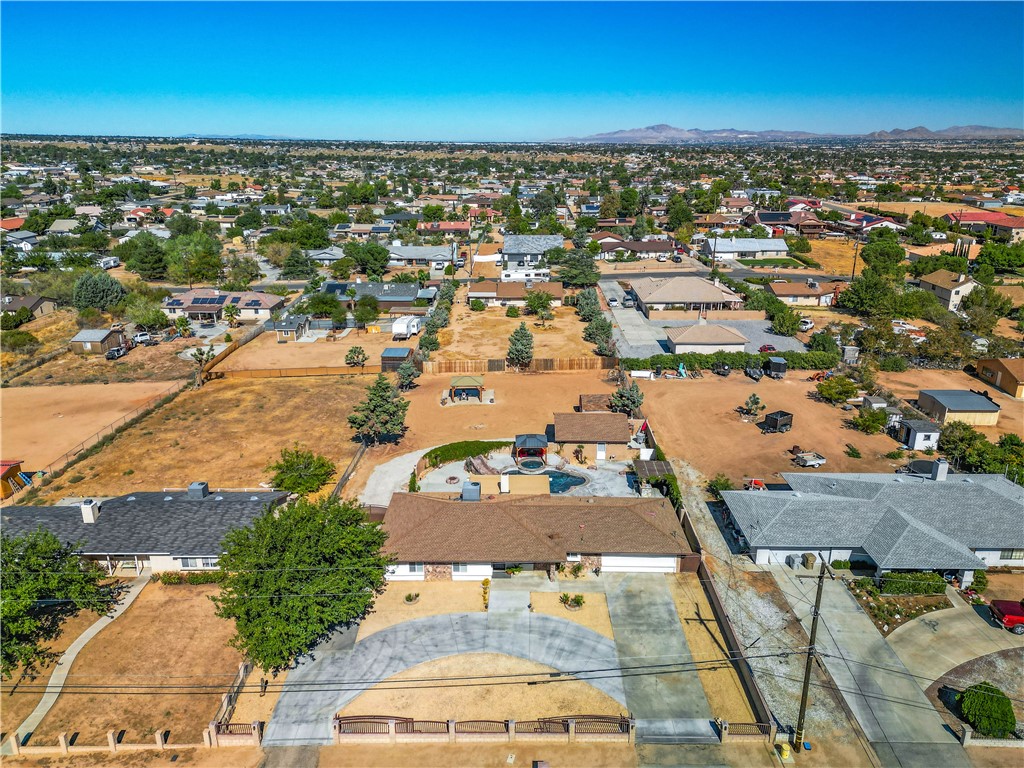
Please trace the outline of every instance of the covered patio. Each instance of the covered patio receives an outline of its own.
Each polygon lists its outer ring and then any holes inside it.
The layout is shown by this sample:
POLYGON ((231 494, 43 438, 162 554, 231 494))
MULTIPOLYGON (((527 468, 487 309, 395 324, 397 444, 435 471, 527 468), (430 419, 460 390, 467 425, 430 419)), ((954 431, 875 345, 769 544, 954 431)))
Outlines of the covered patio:
POLYGON ((545 466, 548 448, 548 440, 544 434, 522 434, 516 436, 513 448, 513 455, 516 461, 521 467, 524 459, 531 460, 529 468, 541 469, 545 466))
POLYGON ((485 389, 483 376, 456 376, 451 379, 449 387, 441 393, 441 406, 465 404, 494 404, 494 391, 485 389))

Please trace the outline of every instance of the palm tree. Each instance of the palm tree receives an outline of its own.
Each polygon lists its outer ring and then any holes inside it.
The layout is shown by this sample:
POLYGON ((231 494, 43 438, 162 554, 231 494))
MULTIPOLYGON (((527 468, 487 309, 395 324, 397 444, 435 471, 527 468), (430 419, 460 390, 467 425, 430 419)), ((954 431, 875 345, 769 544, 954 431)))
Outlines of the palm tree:
POLYGON ((223 317, 228 321, 229 327, 233 328, 237 326, 240 315, 240 310, 238 306, 234 304, 227 304, 223 309, 223 317))

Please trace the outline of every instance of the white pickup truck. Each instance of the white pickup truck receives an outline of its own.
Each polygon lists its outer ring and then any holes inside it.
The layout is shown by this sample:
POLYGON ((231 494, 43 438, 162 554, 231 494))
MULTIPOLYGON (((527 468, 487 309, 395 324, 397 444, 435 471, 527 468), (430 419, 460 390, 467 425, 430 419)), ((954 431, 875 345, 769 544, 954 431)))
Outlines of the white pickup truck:
POLYGON ((826 458, 819 454, 814 452, 802 452, 795 455, 794 459, 795 463, 802 467, 810 467, 814 468, 819 467, 827 463, 826 458))

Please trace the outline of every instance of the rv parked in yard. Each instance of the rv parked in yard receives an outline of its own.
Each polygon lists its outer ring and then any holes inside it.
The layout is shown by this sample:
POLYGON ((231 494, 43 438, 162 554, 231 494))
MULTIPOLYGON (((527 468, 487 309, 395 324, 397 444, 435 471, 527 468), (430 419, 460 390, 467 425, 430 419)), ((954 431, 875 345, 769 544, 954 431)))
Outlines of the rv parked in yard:
POLYGON ((98 262, 98 266, 103 269, 111 269, 120 266, 120 258, 111 256, 101 258, 98 262))
POLYGON ((422 329, 423 322, 422 318, 411 316, 403 316, 394 321, 392 328, 393 339, 407 339, 420 333, 422 329))

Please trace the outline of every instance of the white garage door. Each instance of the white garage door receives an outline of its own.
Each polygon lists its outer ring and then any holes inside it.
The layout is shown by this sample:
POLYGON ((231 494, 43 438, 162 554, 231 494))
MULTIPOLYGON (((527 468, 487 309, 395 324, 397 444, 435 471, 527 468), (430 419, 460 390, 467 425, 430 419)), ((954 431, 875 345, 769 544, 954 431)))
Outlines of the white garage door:
POLYGON ((606 555, 602 555, 602 572, 648 573, 671 573, 676 571, 676 558, 671 556, 606 555))

